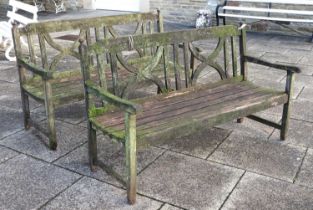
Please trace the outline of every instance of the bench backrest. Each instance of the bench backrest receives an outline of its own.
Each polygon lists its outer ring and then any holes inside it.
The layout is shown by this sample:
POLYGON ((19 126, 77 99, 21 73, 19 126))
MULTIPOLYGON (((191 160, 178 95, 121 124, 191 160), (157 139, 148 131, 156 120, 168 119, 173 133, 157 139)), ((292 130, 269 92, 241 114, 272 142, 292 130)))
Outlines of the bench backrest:
MULTIPOLYGON (((146 35, 140 35, 124 37, 112 40, 102 40, 88 47, 81 45, 80 47, 82 67, 86 81, 90 78, 90 73, 93 68, 90 59, 93 56, 101 57, 104 53, 109 53, 111 57, 111 71, 113 79, 113 93, 126 98, 129 92, 137 88, 139 84, 148 81, 154 83, 161 92, 167 92, 174 89, 178 90, 182 88, 188 87, 196 84, 206 68, 213 71, 217 72, 218 77, 223 80, 232 77, 237 77, 239 68, 237 61, 239 52, 240 55, 245 53, 245 29, 241 30, 234 26, 224 26, 198 30, 188 30, 146 35), (133 50, 139 48, 151 48, 155 49, 155 53, 147 60, 143 59, 133 63, 127 61, 123 59, 122 52, 133 50), (199 49, 199 41, 204 42, 204 45, 209 43, 212 47, 210 55, 203 54, 199 49), (127 79, 123 76, 122 71, 128 71, 127 79), (239 37, 239 49, 237 43, 239 37), (124 68, 117 68, 121 66, 124 68)), ((242 61, 241 71, 245 79, 245 66, 242 61)), ((98 66, 100 72, 102 68, 100 62, 98 66)))
POLYGON ((10 23, 18 22, 19 24, 26 25, 32 23, 34 23, 38 21, 38 17, 37 14, 38 10, 37 6, 30 5, 19 1, 14 0, 10 0, 9 3, 10 6, 12 6, 12 11, 8 11, 7 14, 10 23), (18 14, 17 12, 22 10, 24 12, 28 13, 26 17, 26 15, 18 14), (30 15, 33 17, 28 17, 30 15))
POLYGON ((86 40, 88 45, 101 38, 110 38, 120 36, 119 32, 113 27, 120 25, 130 25, 134 27, 126 34, 151 33, 155 31, 163 31, 163 22, 160 13, 156 13, 128 14, 127 15, 107 16, 90 18, 43 22, 30 24, 23 28, 19 28, 15 27, 13 31, 17 58, 28 58, 31 62, 42 66, 44 69, 53 71, 62 70, 70 70, 74 68, 80 71, 79 60, 79 55, 78 51, 79 41, 86 40), (22 36, 26 36, 29 46, 28 52, 22 51, 19 39, 22 36), (35 55, 35 47, 40 48, 40 55, 35 55), (76 67, 67 65, 72 62, 76 67), (157 23, 157 27, 155 27, 155 23, 157 23), (57 38, 61 36, 64 38, 57 38))

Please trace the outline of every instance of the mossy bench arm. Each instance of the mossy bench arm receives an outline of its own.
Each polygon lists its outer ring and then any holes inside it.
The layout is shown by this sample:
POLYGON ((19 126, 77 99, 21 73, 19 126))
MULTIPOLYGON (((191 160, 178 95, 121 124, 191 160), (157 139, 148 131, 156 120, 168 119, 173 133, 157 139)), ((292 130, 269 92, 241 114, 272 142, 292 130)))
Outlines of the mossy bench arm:
POLYGON ((244 55, 244 60, 247 62, 254 63, 260 65, 271 67, 277 69, 283 70, 295 73, 300 73, 301 71, 299 67, 288 65, 277 64, 266 61, 261 59, 246 55, 245 57, 244 55))
POLYGON ((44 80, 48 80, 53 78, 53 73, 55 72, 48 71, 44 69, 39 67, 39 66, 32 63, 22 58, 17 58, 17 61, 20 66, 21 67, 25 68, 25 69, 30 71, 35 74, 41 76, 42 79, 44 80))
POLYGON ((286 84, 285 88, 285 92, 288 96, 288 102, 284 104, 282 120, 282 124, 281 125, 271 121, 267 120, 264 119, 257 116, 253 115, 248 116, 248 118, 255 120, 262 123, 276 128, 277 129, 281 130, 280 137, 282 140, 286 139, 287 134, 289 125, 290 113, 290 107, 291 99, 293 95, 293 88, 295 77, 294 73, 300 73, 301 71, 299 67, 288 65, 276 64, 265 61, 261 59, 250 56, 244 56, 244 60, 247 62, 254 63, 260 65, 262 65, 281 70, 283 70, 287 71, 286 84))
POLYGON ((87 89, 88 93, 92 94, 98 97, 109 104, 114 105, 114 106, 119 108, 122 110, 131 114, 136 114, 139 110, 140 112, 141 108, 140 105, 136 104, 133 103, 129 101, 116 96, 94 84, 92 81, 87 81, 85 84, 85 85, 87 89))

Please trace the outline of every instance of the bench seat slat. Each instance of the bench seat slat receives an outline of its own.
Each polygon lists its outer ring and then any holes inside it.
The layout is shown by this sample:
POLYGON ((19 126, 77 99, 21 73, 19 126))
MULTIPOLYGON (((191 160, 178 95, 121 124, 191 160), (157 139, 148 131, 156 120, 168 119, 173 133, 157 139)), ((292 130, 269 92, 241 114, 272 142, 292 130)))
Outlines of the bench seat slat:
MULTIPOLYGON (((200 126, 204 123, 215 125, 213 123, 227 120, 234 119, 243 115, 245 116, 254 112, 279 104, 287 102, 287 94, 280 92, 274 92, 270 90, 253 86, 247 82, 237 82, 220 89, 217 87, 204 93, 206 89, 200 89, 191 93, 187 92, 181 94, 173 93, 176 96, 166 95, 157 103, 153 97, 145 100, 141 103, 144 111, 137 114, 137 134, 138 141, 145 140, 145 137, 149 136, 149 140, 154 136, 163 135, 165 130, 172 130, 179 129, 190 123, 190 120, 194 121, 194 125, 200 126), (227 113, 229 113, 229 117, 219 118, 227 113), (161 111, 158 111, 156 107, 161 107, 161 111), (251 113, 246 112, 250 107, 251 113), (163 103, 168 105, 162 107, 163 103), (176 103, 171 102, 176 100, 176 103), (218 89, 218 91, 213 90, 218 89)), ((105 133, 109 133, 119 139, 124 137, 124 113, 116 110, 110 113, 91 119, 105 133)))
POLYGON ((225 6, 224 5, 223 10, 236 11, 242 11, 257 12, 272 13, 287 14, 304 15, 313 15, 313 11, 303 11, 297 10, 279 9, 263 8, 245 7, 241 7, 229 6, 225 6))
POLYGON ((279 21, 292 22, 312 23, 313 23, 313 19, 304 19, 286 18, 270 17, 260 16, 242 15, 233 14, 219 13, 219 16, 227 17, 242 18, 252 19, 265 20, 279 21))

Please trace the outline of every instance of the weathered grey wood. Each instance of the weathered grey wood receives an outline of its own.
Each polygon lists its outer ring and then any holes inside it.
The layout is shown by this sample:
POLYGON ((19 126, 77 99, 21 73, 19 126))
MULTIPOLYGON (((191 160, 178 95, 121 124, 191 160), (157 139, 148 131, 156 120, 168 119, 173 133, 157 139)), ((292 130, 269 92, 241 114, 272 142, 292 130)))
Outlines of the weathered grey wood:
MULTIPOLYGON (((156 144, 167 140, 171 140, 177 136, 190 134, 199 130, 235 119, 241 119, 248 117, 259 122, 282 130, 283 137, 285 137, 288 124, 292 84, 292 73, 300 71, 295 67, 277 65, 248 56, 246 50, 246 37, 245 30, 232 26, 224 26, 205 29, 190 30, 153 34, 136 35, 129 37, 122 37, 112 40, 101 40, 90 46, 81 46, 80 54, 84 75, 85 93, 86 101, 91 100, 95 97, 105 102, 106 106, 91 107, 87 104, 88 121, 92 127, 117 140, 124 144, 126 148, 126 158, 127 178, 126 183, 128 202, 134 204, 136 195, 136 149, 149 144, 156 144), (92 80, 89 74, 92 67, 89 61, 89 56, 111 54, 111 77, 116 80, 114 94, 126 87, 135 92, 134 87, 144 81, 151 82, 161 91, 157 95, 129 100, 112 94, 109 89, 103 89, 92 80), (285 92, 257 86, 247 80, 247 62, 253 62, 258 64, 288 70, 287 83, 285 92), (255 113, 285 103, 282 126, 274 122, 252 115, 255 113), (197 84, 199 75, 208 66, 213 67, 220 76, 221 81, 209 84, 197 84), (130 51, 136 49, 146 49, 150 47, 158 49, 150 56, 145 56, 131 61, 123 59, 121 55, 123 51, 130 51), (193 43, 197 41, 212 38, 218 38, 218 43, 212 53, 207 56, 193 43), (118 73, 122 72, 120 66, 128 71, 128 80, 119 80, 118 73), (237 45, 239 49, 241 66, 241 73, 237 76, 237 45), (228 52, 231 53, 233 72, 228 74, 228 52), (181 44, 183 53, 183 67, 180 67, 179 52, 181 44), (180 69, 184 70, 186 88, 183 89, 180 69), (219 65, 217 59, 219 55, 225 57, 225 65, 219 65), (226 39, 231 41, 231 50, 227 52, 226 39), (190 73, 191 57, 193 71, 190 73), (239 38, 239 45, 234 42, 239 38), (174 82, 176 88, 170 87, 174 82)), ((92 160, 95 154, 90 154, 92 160)))
POLYGON ((128 113, 126 113, 125 116, 125 134, 126 132, 125 139, 126 160, 127 176, 127 194, 128 202, 133 205, 136 201, 136 190, 137 186, 136 181, 137 174, 136 155, 136 115, 128 113))
POLYGON ((290 118, 291 108, 291 101, 293 94, 293 88, 295 77, 294 73, 290 71, 287 72, 286 85, 285 91, 288 95, 288 99, 287 103, 285 103, 283 107, 282 122, 281 134, 280 135, 281 140, 285 140, 287 136, 288 132, 290 118))
MULTIPOLYGON (((69 56, 76 58, 79 63, 80 55, 77 51, 79 44, 85 42, 88 46, 104 38, 111 39, 120 34, 114 31, 113 26, 125 24, 140 23, 142 27, 139 33, 147 33, 146 25, 150 20, 155 22, 162 17, 158 14, 149 12, 149 13, 87 18, 72 20, 50 21, 27 25, 24 29, 14 26, 13 33, 17 58, 17 64, 19 73, 20 81, 22 104, 24 114, 25 128, 29 127, 30 115, 28 101, 28 97, 31 97, 40 103, 45 103, 46 113, 48 120, 48 134, 50 141, 50 147, 55 150, 57 145, 56 141, 54 109, 62 105, 75 102, 84 99, 81 69, 60 69, 60 63, 69 56), (26 35, 29 47, 27 56, 22 50, 20 38, 26 35), (33 38, 38 37, 40 50, 40 55, 35 55, 33 38), (57 37, 52 36, 57 32, 72 31, 79 31, 79 33, 57 37), (53 57, 48 54, 47 46, 57 52, 53 57), (58 42, 60 39, 68 41, 69 44, 64 45, 58 42), (104 37, 101 37, 100 30, 104 30, 104 37), (41 62, 36 62, 36 58, 41 59, 41 62), (32 73, 26 75, 26 71, 32 73), (42 62, 42 66, 37 65, 42 62)), ((98 83, 104 90, 111 89, 112 83, 115 88, 116 94, 119 94, 118 79, 117 71, 114 71, 113 77, 109 72, 109 65, 106 65, 104 60, 107 54, 102 54, 101 56, 89 55, 85 63, 89 63, 91 67, 86 71, 85 80, 92 80, 99 79, 98 83), (96 60, 98 72, 90 70, 95 68, 93 64, 96 60), (99 77, 96 76, 99 72, 99 77)), ((113 68, 117 68, 117 60, 114 53, 114 58, 111 59, 113 68)), ((95 108, 93 103, 90 99, 88 102, 88 108, 95 108)), ((92 143, 93 141, 93 131, 90 127, 90 137, 92 143)), ((158 27, 163 28, 161 19, 158 27)), ((127 74, 125 74, 123 78, 127 78, 127 74)), ((151 29, 155 26, 151 24, 151 29)), ((111 60, 107 59, 108 63, 111 60)))
POLYGON ((44 82, 45 94, 45 107, 47 114, 48 127, 49 135, 49 145, 50 149, 55 150, 56 150, 57 146, 56 132, 55 121, 54 106, 52 98, 52 90, 50 82, 46 81, 44 82))

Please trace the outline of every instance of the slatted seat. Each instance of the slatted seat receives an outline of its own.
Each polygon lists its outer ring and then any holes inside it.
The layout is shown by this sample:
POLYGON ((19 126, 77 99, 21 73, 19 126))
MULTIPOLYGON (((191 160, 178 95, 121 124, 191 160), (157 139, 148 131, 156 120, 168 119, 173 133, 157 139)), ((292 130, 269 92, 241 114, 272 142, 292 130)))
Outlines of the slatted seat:
MULTIPOLYGON (((216 123, 221 123, 260 111, 278 104, 285 104, 288 100, 288 95, 284 92, 274 91, 270 89, 263 88, 256 86, 249 82, 227 80, 216 84, 212 84, 198 88, 192 88, 163 95, 147 98, 143 101, 138 102, 142 109, 137 115, 137 145, 156 144, 170 139, 178 135, 187 129, 192 132, 190 128, 190 121, 193 121, 194 130, 196 125, 200 127, 207 126, 212 126, 216 123)), ((125 141, 125 133, 124 114, 119 110, 107 110, 107 114, 90 119, 99 129, 117 139, 125 141)))
MULTIPOLYGON (((104 168, 126 185, 129 204, 135 203, 136 197, 136 151, 143 146, 169 141, 175 138, 196 132, 202 129, 235 119, 241 122, 244 116, 281 130, 281 140, 286 139, 289 121, 290 103, 294 74, 300 72, 299 68, 291 66, 270 63, 247 55, 246 50, 246 33, 244 27, 238 29, 235 25, 202 29, 123 37, 112 40, 99 40, 94 44, 88 47, 80 44, 81 64, 84 80, 86 108, 88 115, 88 151, 91 170, 98 166, 104 168), (123 66, 129 71, 131 79, 124 90, 131 92, 136 91, 135 85, 147 80, 159 89, 159 95, 134 99, 127 99, 111 93, 108 86, 100 86, 92 78, 91 72, 94 71, 94 65, 90 61, 90 57, 100 57, 104 55, 109 55, 112 63, 110 73, 119 75, 118 63, 123 66), (120 141, 125 147, 127 176, 126 180, 111 168, 98 160, 97 151, 97 131, 100 131, 114 139, 120 141), (247 66, 248 62, 287 71, 286 87, 285 92, 265 87, 260 87, 248 81, 247 66), (283 104, 284 106, 281 124, 255 116, 253 113, 283 104), (149 48, 155 49, 155 53, 151 57, 138 58, 136 62, 124 60, 119 57, 120 52, 149 48), (220 80, 204 84, 198 81, 201 74, 209 68, 218 75, 220 80), (215 50, 209 49, 210 54, 203 53, 198 43, 208 39, 218 40, 215 50), (240 54, 240 65, 238 65, 238 50, 240 54), (96 99, 104 102, 98 106, 96 99), (239 39, 239 49, 237 44, 239 39)), ((117 76, 112 89, 119 89, 123 82, 117 76)), ((104 72, 96 64, 100 76, 104 72)))

